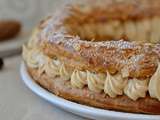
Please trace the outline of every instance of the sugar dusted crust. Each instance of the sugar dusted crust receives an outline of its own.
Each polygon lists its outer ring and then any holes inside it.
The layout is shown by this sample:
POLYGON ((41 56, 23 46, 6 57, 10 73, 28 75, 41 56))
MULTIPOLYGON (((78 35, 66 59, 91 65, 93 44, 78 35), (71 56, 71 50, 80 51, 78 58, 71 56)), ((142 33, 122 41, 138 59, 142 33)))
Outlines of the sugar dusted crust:
POLYGON ((40 85, 58 96, 65 98, 65 99, 84 104, 100 108, 114 110, 138 113, 156 114, 160 114, 160 102, 155 99, 153 99, 148 96, 144 98, 139 99, 136 101, 134 101, 130 99, 126 96, 125 95, 116 97, 117 98, 112 98, 102 93, 95 93, 90 91, 86 88, 82 89, 72 88, 72 87, 68 81, 64 81, 58 77, 53 79, 49 78, 46 74, 42 74, 40 77, 37 70, 32 68, 28 68, 28 70, 31 76, 33 77, 36 82, 40 84, 40 85))

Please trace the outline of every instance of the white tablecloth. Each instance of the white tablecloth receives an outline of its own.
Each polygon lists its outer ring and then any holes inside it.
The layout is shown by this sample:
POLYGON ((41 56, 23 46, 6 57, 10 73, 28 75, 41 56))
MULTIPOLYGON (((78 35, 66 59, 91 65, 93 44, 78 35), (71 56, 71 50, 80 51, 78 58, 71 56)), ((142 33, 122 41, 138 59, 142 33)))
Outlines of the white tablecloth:
POLYGON ((31 92, 31 90, 27 88, 21 79, 19 70, 21 61, 21 57, 13 57, 5 60, 5 66, 3 70, 1 71, 0 72, 0 120, 76 120, 85 120, 85 118, 82 118, 80 117, 64 111, 57 108, 48 102, 31 92))

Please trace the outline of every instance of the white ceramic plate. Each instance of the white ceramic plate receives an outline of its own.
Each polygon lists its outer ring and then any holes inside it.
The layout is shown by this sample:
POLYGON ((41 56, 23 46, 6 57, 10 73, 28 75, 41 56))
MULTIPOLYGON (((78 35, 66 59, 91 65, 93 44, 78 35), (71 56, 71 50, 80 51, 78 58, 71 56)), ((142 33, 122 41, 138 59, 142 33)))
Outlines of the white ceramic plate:
POLYGON ((58 97, 44 89, 34 82, 30 76, 29 75, 24 64, 25 63, 22 63, 20 73, 21 71, 21 75, 22 79, 27 86, 35 93, 46 100, 52 103, 52 104, 57 106, 65 110, 81 116, 93 119, 102 120, 160 120, 160 115, 147 115, 139 114, 129 113, 119 112, 107 110, 100 109, 83 105, 66 100, 62 98, 58 97))

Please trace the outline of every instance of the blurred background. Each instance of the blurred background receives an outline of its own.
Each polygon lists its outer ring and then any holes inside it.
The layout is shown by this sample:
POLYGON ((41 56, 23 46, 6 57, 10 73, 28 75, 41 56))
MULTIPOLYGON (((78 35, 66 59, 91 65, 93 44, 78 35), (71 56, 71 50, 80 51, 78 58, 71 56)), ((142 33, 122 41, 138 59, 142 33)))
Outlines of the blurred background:
POLYGON ((38 21, 48 14, 53 12, 57 7, 59 7, 64 4, 72 0, 0 0, 0 19, 15 19, 21 21, 23 25, 25 31, 26 30, 30 30, 32 29, 34 25, 36 25, 38 21))
MULTIPOLYGON (((40 20, 49 14, 52 14, 55 10, 55 9, 60 7, 65 4, 71 1, 72 0, 0 0, 0 23, 5 21, 15 20, 19 22, 21 25, 21 29, 19 34, 9 40, 0 40, 0 57, 5 56, 1 54, 8 54, 9 51, 13 51, 12 52, 18 49, 19 48, 20 50, 20 46, 28 39, 31 34, 33 28, 38 24, 40 20)), ((0 30, 1 32, 1 27, 0 30)), ((3 29, 4 31, 4 28, 3 29)))

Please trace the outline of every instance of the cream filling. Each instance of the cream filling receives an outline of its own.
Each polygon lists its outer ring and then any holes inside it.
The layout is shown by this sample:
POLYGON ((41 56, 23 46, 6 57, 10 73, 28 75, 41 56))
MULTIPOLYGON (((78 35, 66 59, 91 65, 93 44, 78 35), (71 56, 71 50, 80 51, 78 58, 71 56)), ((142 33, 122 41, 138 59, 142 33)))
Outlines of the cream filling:
POLYGON ((45 56, 40 52, 41 51, 36 48, 34 49, 29 49, 25 46, 23 46, 23 57, 26 61, 28 66, 32 68, 39 68, 43 67, 48 60, 48 57, 45 56))
POLYGON ((61 78, 64 80, 69 80, 71 77, 73 71, 74 70, 70 69, 63 64, 60 66, 60 68, 59 73, 61 78))
POLYGON ((107 36, 113 39, 120 39, 125 35, 130 41, 143 42, 159 43, 160 41, 160 18, 158 17, 154 17, 146 20, 137 21, 133 21, 129 20, 125 22, 123 22, 116 20, 108 21, 104 23, 97 23, 95 24, 91 23, 87 23, 83 25, 80 26, 82 27, 76 27, 74 26, 77 31, 76 32, 82 37, 80 38, 85 38, 94 39, 96 35, 97 36, 107 36))
POLYGON ((45 70, 45 67, 47 63, 49 60, 50 59, 41 53, 43 52, 40 52, 40 50, 36 48, 31 49, 26 47, 27 46, 23 46, 23 51, 22 55, 25 60, 27 65, 32 68, 38 69, 38 73, 39 77, 45 70))
POLYGON ((160 18, 158 17, 154 17, 151 21, 151 27, 152 31, 150 33, 150 42, 155 43, 159 42, 160 40, 160 18))
POLYGON ((45 68, 45 72, 49 77, 53 78, 57 76, 59 76, 64 80, 69 80, 72 74, 72 69, 70 69, 67 67, 62 63, 58 60, 54 59, 52 60, 48 60, 50 61, 46 62, 45 68))
POLYGON ((132 79, 128 80, 128 84, 126 85, 124 89, 124 93, 130 98, 133 100, 136 100, 141 97, 145 97, 146 95, 146 93, 148 89, 148 80, 140 80, 133 78, 135 79, 132 79))
POLYGON ((71 76, 71 84, 73 87, 82 88, 87 84, 87 73, 82 71, 76 70, 74 70, 71 76))
POLYGON ((156 98, 160 101, 160 63, 158 63, 158 67, 156 71, 152 77, 151 78, 149 84, 149 93, 151 97, 156 98))
POLYGON ((52 78, 56 77, 54 76, 60 75, 60 71, 59 73, 61 63, 59 62, 61 61, 55 60, 51 60, 51 59, 46 63, 45 67, 45 71, 48 76, 52 78))
POLYGON ((25 60, 28 66, 32 68, 38 69, 40 75, 44 72, 50 77, 53 78, 59 75, 62 79, 66 80, 70 80, 72 86, 78 88, 82 89, 84 86, 88 86, 89 90, 93 91, 94 92, 98 92, 98 93, 103 91, 108 95, 111 97, 115 97, 119 95, 125 94, 126 95, 133 100, 137 100, 138 98, 145 97, 148 89, 151 97, 156 98, 160 100, 160 90, 158 87, 160 83, 159 84, 160 69, 160 65, 158 65, 158 69, 152 77, 149 84, 149 88, 148 85, 148 80, 141 80, 133 79, 127 80, 128 72, 124 70, 122 75, 122 73, 119 73, 115 75, 114 76, 107 72, 107 75, 98 73, 93 73, 89 71, 81 71, 76 69, 74 70, 67 67, 57 59, 51 59, 44 55, 40 50, 36 48, 32 49, 23 46, 23 57, 25 60))
POLYGON ((106 78, 104 74, 97 74, 87 71, 87 81, 88 87, 91 91, 99 93, 100 92, 104 89, 104 85, 105 79, 106 78))
POLYGON ((123 90, 127 82, 126 80, 122 78, 121 74, 117 74, 113 76, 108 73, 110 72, 107 72, 107 76, 105 82, 104 88, 104 92, 107 94, 111 97, 116 97, 118 95, 122 95, 123 94, 123 90))

